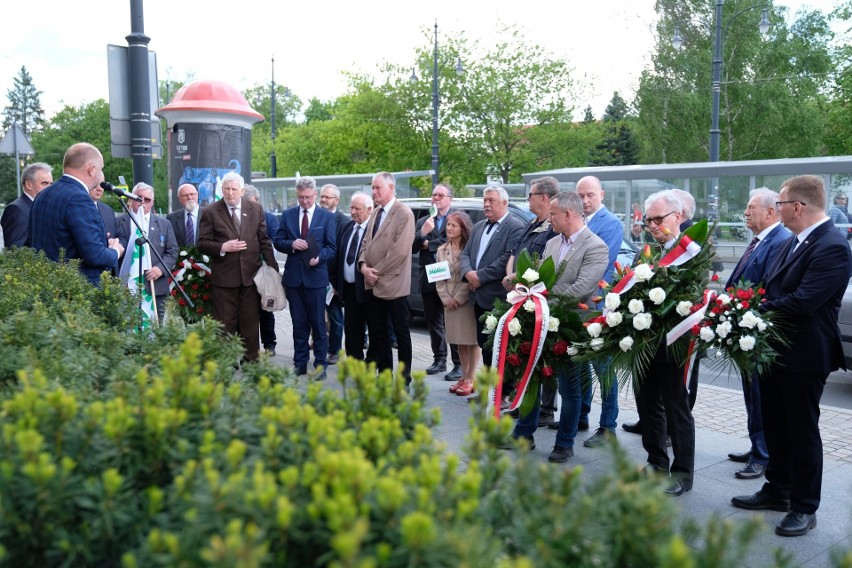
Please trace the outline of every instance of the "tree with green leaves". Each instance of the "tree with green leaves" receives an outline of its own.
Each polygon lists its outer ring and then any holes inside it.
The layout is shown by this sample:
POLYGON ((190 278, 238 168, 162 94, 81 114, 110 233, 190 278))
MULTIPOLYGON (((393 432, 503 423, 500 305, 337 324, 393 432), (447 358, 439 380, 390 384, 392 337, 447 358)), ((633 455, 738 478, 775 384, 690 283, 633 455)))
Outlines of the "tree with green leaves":
MULTIPOLYGON (((834 52, 835 70, 830 89, 830 101, 827 107, 825 141, 827 153, 831 155, 847 155, 852 154, 852 48, 848 39, 852 39, 852 28, 847 25, 841 39, 838 43, 840 47, 834 52)), ((836 20, 847 22, 852 21, 852 0, 848 0, 835 9, 832 15, 836 20)))
MULTIPOLYGON (((720 106, 721 160, 765 159, 819 155, 822 150, 826 83, 832 64, 829 48, 832 35, 827 18, 819 11, 800 11, 792 23, 786 24, 786 8, 769 4, 768 13, 772 25, 766 37, 761 37, 758 27, 761 6, 747 0, 729 0, 724 3, 722 23, 723 33, 722 72, 720 106)), ((638 133, 645 163, 706 161, 709 151, 709 128, 711 121, 711 64, 715 31, 714 20, 714 2, 709 0, 657 0, 655 8, 660 17, 657 27, 657 42, 651 68, 643 72, 635 104, 638 110, 638 133), (682 50, 671 46, 676 26, 683 40, 682 50)))
POLYGON ((37 90, 30 75, 25 66, 22 66, 18 74, 13 81, 13 87, 6 92, 9 103, 4 110, 3 129, 7 130, 16 122, 27 136, 40 130, 44 123, 44 112, 41 106, 40 99, 42 91, 37 90))
POLYGON ((603 139, 590 153, 589 166, 615 166, 636 164, 639 151, 631 126, 632 119, 629 115, 628 104, 616 91, 605 111, 603 119, 604 132, 603 139))

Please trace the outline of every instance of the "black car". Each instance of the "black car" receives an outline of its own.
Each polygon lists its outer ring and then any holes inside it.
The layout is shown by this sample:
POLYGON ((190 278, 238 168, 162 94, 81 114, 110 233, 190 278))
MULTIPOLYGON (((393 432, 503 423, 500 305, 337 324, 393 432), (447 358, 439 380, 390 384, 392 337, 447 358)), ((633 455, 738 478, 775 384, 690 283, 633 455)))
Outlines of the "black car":
MULTIPOLYGON (((420 291, 418 252, 413 253, 412 266, 411 291, 408 297, 408 303, 411 316, 424 316, 422 299, 420 291)), ((473 224, 485 218, 482 198, 454 198, 452 202, 452 208, 465 211, 469 216, 473 224)), ((399 199, 413 210, 416 223, 420 218, 429 215, 429 209, 432 204, 431 199, 399 199)), ((534 218, 534 214, 529 211, 527 201, 509 201, 509 213, 516 215, 525 225, 534 218)))

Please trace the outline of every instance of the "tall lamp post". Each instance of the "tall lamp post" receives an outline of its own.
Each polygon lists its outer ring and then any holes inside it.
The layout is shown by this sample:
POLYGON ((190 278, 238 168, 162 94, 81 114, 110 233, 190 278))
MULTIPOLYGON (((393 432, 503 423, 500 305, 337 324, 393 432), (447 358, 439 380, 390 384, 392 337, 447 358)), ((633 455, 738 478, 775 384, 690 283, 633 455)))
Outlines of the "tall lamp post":
POLYGON ((270 124, 271 128, 271 140, 272 142, 270 158, 270 163, 271 177, 273 178, 277 177, 277 161, 275 151, 275 140, 276 136, 275 115, 276 104, 275 99, 274 63, 274 54, 271 60, 272 65, 271 88, 270 94, 271 104, 270 124))
MULTIPOLYGON (((440 104, 439 87, 439 78, 438 27, 436 19, 434 30, 433 65, 432 90, 432 185, 433 189, 439 182, 439 143, 438 139, 439 123, 439 108, 440 104)), ((459 56, 457 60, 455 68, 457 75, 461 76, 464 72, 459 56)), ((416 70, 414 68, 410 77, 412 83, 419 80, 416 74, 416 70)))
MULTIPOLYGON (((711 124, 709 135, 709 161, 716 162, 720 160, 720 130, 719 126, 720 112, 720 100, 723 44, 724 36, 722 24, 722 13, 724 0, 716 0, 714 20, 715 34, 713 48, 714 48, 712 64, 712 101, 711 124)), ((766 4, 756 4, 743 9, 735 13, 729 20, 729 24, 742 14, 757 8, 762 8, 761 20, 758 25, 759 32, 765 36, 769 31, 771 24, 768 18, 766 4)), ((710 219, 718 218, 718 178, 714 177, 708 197, 709 213, 710 219)), ((672 40, 672 46, 679 50, 683 44, 683 38, 680 33, 679 26, 675 26, 675 34, 672 40)))

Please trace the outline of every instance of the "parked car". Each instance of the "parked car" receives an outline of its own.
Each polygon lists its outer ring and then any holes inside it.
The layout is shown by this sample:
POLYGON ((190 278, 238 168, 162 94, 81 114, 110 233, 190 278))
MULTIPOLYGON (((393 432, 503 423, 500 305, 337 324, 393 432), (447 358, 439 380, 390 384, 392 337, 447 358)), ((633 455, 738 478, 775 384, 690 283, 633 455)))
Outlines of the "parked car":
POLYGON ((852 280, 847 288, 842 300, 840 311, 838 317, 838 321, 845 359, 845 364, 848 370, 852 370, 852 280))
MULTIPOLYGON (((420 317, 424 315, 420 289, 418 253, 413 253, 411 287, 408 303, 411 315, 420 317)), ((452 207, 466 212, 470 217, 473 224, 485 218, 482 208, 482 198, 455 198, 452 202, 452 207)), ((529 209, 527 201, 509 200, 509 213, 515 215, 525 224, 534 219, 534 215, 529 209)), ((431 203, 431 199, 399 199, 413 210, 415 222, 428 214, 431 203)), ((631 264, 638 248, 631 242, 624 239, 618 257, 619 262, 627 265, 631 264)))

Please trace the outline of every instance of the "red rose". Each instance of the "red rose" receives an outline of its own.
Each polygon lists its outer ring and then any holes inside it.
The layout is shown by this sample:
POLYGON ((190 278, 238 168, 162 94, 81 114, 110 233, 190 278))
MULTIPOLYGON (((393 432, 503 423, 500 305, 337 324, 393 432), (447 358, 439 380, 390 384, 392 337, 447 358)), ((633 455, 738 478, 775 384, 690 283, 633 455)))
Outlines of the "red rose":
POLYGON ((198 284, 193 284, 192 287, 193 290, 197 290, 199 288, 198 284))
POLYGON ((711 279, 713 282, 717 282, 719 281, 719 277, 718 274, 713 274, 711 279))
POLYGON ((692 334, 696 336, 699 335, 701 327, 701 326, 697 324, 692 327, 692 334))
POLYGON ((515 367, 516 367, 520 366, 521 362, 519 357, 517 354, 513 353, 507 355, 506 360, 509 364, 515 367))
POLYGON ((583 310, 588 310, 589 308, 587 304, 583 303, 578 303, 578 308, 582 309, 583 310))
POLYGON ((554 354, 558 356, 562 356, 566 354, 569 346, 565 340, 558 340, 553 346, 552 350, 554 354))
POLYGON ((766 294, 766 290, 763 288, 759 288, 757 292, 760 295, 764 295, 766 294))
POLYGON ((202 296, 202 300, 205 301, 207 301, 209 299, 209 295, 206 294, 202 296))
POLYGON ((750 305, 751 304, 747 301, 743 301, 742 304, 743 309, 749 309, 750 305))
POLYGON ((196 311, 198 312, 196 313, 203 314, 204 312, 204 308, 199 306, 196 311))
POLYGON ((178 301, 179 305, 184 306, 187 304, 183 298, 179 298, 178 301))
POLYGON ((532 345, 531 342, 525 341, 520 344, 519 349, 521 353, 525 355, 529 355, 530 354, 532 349, 532 345))
POLYGON ((549 366, 544 366, 541 371, 542 375, 546 378, 548 378, 552 377, 555 373, 554 369, 553 368, 549 366))

